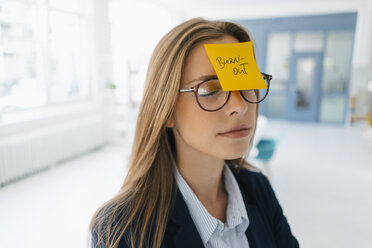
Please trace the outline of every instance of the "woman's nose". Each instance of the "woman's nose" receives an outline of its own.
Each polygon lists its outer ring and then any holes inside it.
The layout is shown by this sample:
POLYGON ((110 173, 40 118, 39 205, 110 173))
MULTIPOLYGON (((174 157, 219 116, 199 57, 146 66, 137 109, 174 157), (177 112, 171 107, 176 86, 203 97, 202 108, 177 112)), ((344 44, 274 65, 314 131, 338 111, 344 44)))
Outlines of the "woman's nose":
POLYGON ((248 107, 248 102, 245 101, 241 95, 239 91, 231 91, 230 93, 230 97, 225 107, 226 114, 229 115, 235 114, 242 115, 247 111, 248 107))

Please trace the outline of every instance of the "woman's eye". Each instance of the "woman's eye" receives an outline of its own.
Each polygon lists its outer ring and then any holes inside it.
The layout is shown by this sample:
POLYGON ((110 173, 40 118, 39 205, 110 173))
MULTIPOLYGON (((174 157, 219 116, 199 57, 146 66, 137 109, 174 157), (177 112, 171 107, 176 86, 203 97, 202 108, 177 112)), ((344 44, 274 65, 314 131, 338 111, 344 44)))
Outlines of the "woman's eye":
POLYGON ((218 80, 212 79, 207 81, 200 86, 198 90, 198 94, 200 97, 217 96, 219 95, 222 90, 221 86, 218 80))
POLYGON ((214 95, 219 93, 219 90, 199 90, 198 95, 202 97, 205 97, 214 95))

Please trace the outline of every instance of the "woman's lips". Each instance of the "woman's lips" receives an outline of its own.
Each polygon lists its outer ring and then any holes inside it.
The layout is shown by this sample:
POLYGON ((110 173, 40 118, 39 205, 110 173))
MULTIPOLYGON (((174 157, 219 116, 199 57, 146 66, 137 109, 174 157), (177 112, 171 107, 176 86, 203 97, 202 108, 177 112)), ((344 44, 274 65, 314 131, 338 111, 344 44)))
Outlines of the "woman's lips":
POLYGON ((220 133, 218 134, 224 137, 233 138, 240 138, 248 136, 250 133, 251 129, 246 127, 241 127, 243 128, 237 128, 233 130, 222 133, 220 133))

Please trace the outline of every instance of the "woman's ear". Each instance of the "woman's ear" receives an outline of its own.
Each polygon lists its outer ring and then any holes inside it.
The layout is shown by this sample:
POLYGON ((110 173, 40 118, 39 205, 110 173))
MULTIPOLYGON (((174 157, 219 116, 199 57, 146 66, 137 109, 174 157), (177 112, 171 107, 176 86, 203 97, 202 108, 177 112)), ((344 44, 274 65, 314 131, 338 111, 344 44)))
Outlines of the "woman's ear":
POLYGON ((174 120, 172 115, 166 122, 166 126, 167 128, 171 128, 175 127, 175 125, 174 120))

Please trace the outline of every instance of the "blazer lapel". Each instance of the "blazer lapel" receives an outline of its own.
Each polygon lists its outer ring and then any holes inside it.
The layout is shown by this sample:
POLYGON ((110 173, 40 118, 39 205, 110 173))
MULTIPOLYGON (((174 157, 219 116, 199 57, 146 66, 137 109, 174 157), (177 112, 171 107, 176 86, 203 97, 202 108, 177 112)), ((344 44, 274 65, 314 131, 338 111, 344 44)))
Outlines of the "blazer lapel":
POLYGON ((259 209, 257 203, 256 205, 256 200, 252 191, 253 187, 249 187, 247 180, 241 181, 244 178, 240 178, 237 174, 234 173, 241 191, 244 202, 247 212, 249 221, 249 225, 245 233, 247 237, 250 248, 272 248, 276 247, 272 239, 269 238, 271 235, 267 228, 263 219, 262 213, 259 209))
POLYGON ((168 224, 165 236, 169 236, 165 238, 165 247, 190 248, 204 248, 204 246, 197 229, 192 219, 186 204, 181 193, 177 188, 177 192, 173 210, 170 215, 168 224))
MULTIPOLYGON (((204 246, 200 236, 190 214, 186 204, 179 189, 177 191, 173 210, 171 211, 163 242, 162 247, 171 248, 175 247, 178 248, 203 248, 204 246)), ((249 243, 250 248, 275 248, 274 240, 270 238, 272 234, 267 228, 268 223, 265 223, 262 211, 260 211, 254 196, 253 187, 249 182, 249 178, 242 177, 238 174, 234 173, 241 191, 242 195, 249 219, 249 225, 245 233, 249 243)))
POLYGON ((257 206, 249 204, 246 207, 248 215, 249 221, 249 225, 245 233, 247 237, 250 247, 251 248, 266 248, 275 247, 273 243, 271 242, 270 235, 265 227, 261 217, 260 211, 259 213, 257 206))

